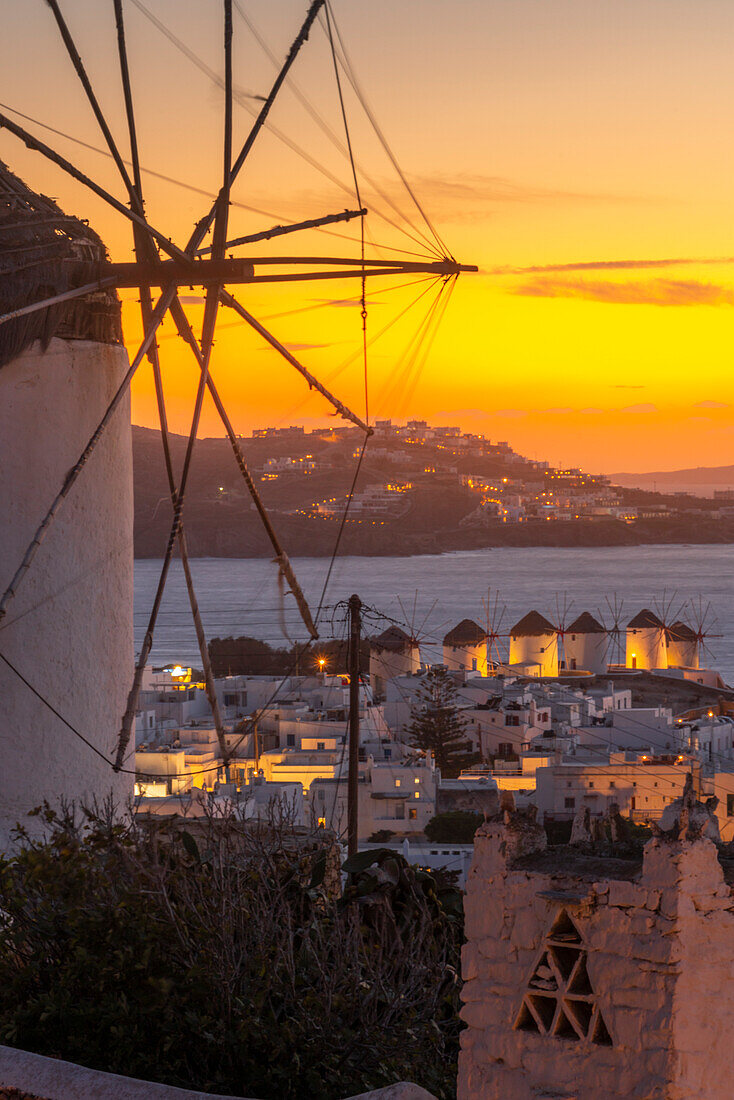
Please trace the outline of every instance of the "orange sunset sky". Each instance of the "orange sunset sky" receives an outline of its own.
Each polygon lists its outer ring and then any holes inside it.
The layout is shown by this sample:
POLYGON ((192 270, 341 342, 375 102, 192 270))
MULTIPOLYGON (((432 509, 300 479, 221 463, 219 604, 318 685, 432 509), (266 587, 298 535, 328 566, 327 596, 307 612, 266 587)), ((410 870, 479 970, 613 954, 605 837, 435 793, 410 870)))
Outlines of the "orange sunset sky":
MULTIPOLYGON (((423 418, 508 440, 524 454, 599 471, 648 470, 734 463, 734 391, 731 368, 734 321, 734 3, 724 0, 334 0, 334 8, 355 72, 407 176, 455 257, 481 270, 461 277, 423 367, 411 366, 410 346, 433 298, 425 295, 376 341, 370 355, 370 415, 423 418)), ((189 188, 146 174, 147 212, 153 223, 182 245, 209 202, 221 182, 221 3, 208 0, 125 0, 142 163, 189 188), (204 71, 165 35, 166 28, 210 72, 204 71)), ((354 206, 348 163, 289 87, 275 106, 270 120, 335 178, 307 164, 270 131, 262 136, 233 189, 230 236, 354 206)), ((361 335, 356 283, 339 282, 234 288, 238 298, 355 411, 365 411, 361 363, 353 359, 361 335)), ((43 1, 0 0, 2 103, 94 147, 103 143, 43 1)), ((311 427, 328 422, 329 408, 277 354, 227 312, 222 313, 211 369, 238 431, 296 422, 311 427)), ((2 130, 0 156, 33 187, 55 196, 67 211, 89 218, 117 260, 130 259, 130 228, 120 216, 2 130)), ((127 154, 111 2, 68 0, 62 7, 115 133, 127 154)), ((352 93, 346 99, 357 161, 387 198, 362 180, 370 235, 382 246, 420 250, 413 241, 379 218, 390 200, 421 224, 352 93)), ((327 38, 317 26, 292 71, 297 85, 327 125, 343 137, 327 38)), ((169 323, 160 336, 171 427, 187 432, 197 369, 169 323)), ((235 13, 235 81, 240 101, 256 109, 275 72, 240 13, 235 13)), ((239 7, 279 58, 283 57, 306 11, 305 0, 241 0, 239 7)), ((255 254, 358 255, 356 223, 335 227, 350 240, 315 231, 256 246, 255 254)), ((125 196, 109 158, 14 116, 121 199, 125 196)), ((374 336, 411 304, 425 285, 390 289, 405 277, 370 282, 369 333, 374 336)), ((147 363, 133 382, 133 421, 155 424, 152 383, 147 363)), ((124 304, 125 335, 131 352, 142 334, 133 295, 124 304)), ((245 138, 252 115, 241 105, 235 110, 235 144, 245 138)), ((205 407, 201 435, 222 434, 213 407, 205 407)), ((186 294, 191 321, 200 326, 203 311, 195 291, 186 294)))

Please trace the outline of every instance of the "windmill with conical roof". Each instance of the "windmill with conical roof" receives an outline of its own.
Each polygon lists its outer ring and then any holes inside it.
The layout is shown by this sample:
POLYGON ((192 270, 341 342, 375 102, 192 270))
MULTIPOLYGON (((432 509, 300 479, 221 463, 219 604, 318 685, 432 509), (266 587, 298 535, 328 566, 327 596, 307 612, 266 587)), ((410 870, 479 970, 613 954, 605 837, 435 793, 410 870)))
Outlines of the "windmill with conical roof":
POLYGON ((510 628, 510 647, 509 662, 512 669, 523 675, 538 677, 556 677, 558 673, 558 629, 536 610, 532 610, 510 628))
POLYGON ((566 667, 568 671, 584 670, 596 674, 604 674, 607 670, 608 662, 607 657, 609 645, 608 632, 604 625, 588 611, 584 611, 565 627, 564 636, 564 648, 566 667))
POLYGON ((648 608, 642 608, 626 625, 626 667, 632 669, 664 669, 668 667, 667 648, 664 622, 655 612, 648 608))
POLYGON ((412 675, 420 670, 420 649, 417 637, 404 631, 398 624, 392 624, 379 635, 370 639, 370 682, 374 697, 384 696, 386 682, 400 676, 412 675))
POLYGON ((449 671, 474 671, 483 676, 487 676, 487 632, 472 619, 465 618, 449 631, 443 638, 443 663, 449 671))

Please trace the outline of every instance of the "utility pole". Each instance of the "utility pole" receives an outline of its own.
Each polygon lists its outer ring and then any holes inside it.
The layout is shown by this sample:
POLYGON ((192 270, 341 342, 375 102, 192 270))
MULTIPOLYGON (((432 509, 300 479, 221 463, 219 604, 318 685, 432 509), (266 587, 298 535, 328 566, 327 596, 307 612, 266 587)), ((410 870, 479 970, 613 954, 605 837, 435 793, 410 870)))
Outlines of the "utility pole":
POLYGON ((358 850, 358 786, 359 764, 359 736, 360 730, 359 715, 361 615, 362 604, 358 595, 353 594, 348 601, 350 625, 349 661, 350 696, 349 723, 348 807, 348 857, 355 855, 358 850))

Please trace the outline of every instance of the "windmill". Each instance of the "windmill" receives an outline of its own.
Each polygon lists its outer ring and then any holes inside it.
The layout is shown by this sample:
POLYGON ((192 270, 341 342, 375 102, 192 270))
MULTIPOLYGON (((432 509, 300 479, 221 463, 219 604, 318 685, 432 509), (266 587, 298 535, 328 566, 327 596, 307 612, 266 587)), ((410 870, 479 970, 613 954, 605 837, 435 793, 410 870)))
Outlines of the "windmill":
POLYGON ((558 664, 560 669, 568 669, 570 665, 566 651, 566 636, 569 617, 574 601, 564 592, 563 597, 557 592, 555 596, 555 619, 557 631, 558 664))
POLYGON ((413 633, 408 633, 397 623, 393 621, 379 635, 370 637, 370 659, 369 666, 370 682, 374 698, 384 696, 387 682, 402 676, 409 676, 419 672, 421 664, 419 642, 413 633))
MULTIPOLYGON (((135 262, 112 262, 96 246, 87 251, 64 244, 64 279, 51 280, 44 290, 16 277, 16 297, 0 297, 0 363, 35 324, 35 335, 47 341, 57 333, 59 318, 80 305, 90 313, 95 302, 123 288, 139 293, 144 338, 113 386, 95 423, 83 431, 72 457, 61 458, 51 488, 21 547, 13 542, 14 572, 4 576, 0 599, 0 621, 5 620, 18 595, 33 589, 33 566, 42 545, 51 546, 57 561, 74 556, 68 544, 64 551, 57 535, 84 485, 88 498, 111 490, 94 468, 118 432, 122 455, 125 433, 120 434, 132 379, 146 358, 152 367, 172 516, 159 582, 117 739, 113 762, 116 773, 126 771, 139 694, 175 549, 181 558, 212 713, 224 762, 232 752, 225 742, 189 560, 183 512, 204 399, 211 399, 230 443, 237 467, 270 541, 279 579, 292 593, 309 637, 318 637, 319 609, 312 613, 246 463, 236 432, 213 378, 213 348, 221 309, 227 309, 288 363, 363 438, 361 455, 371 434, 367 413, 359 416, 326 387, 287 346, 234 296, 232 287, 353 280, 360 289, 361 335, 366 367, 368 284, 373 280, 429 278, 440 289, 451 287, 461 272, 475 269, 457 263, 443 244, 364 102, 328 0, 312 0, 267 94, 259 97, 250 131, 237 151, 233 141, 233 108, 236 101, 233 65, 233 2, 223 0, 223 111, 221 187, 184 242, 174 243, 147 215, 132 84, 128 62, 123 0, 112 0, 117 29, 117 47, 129 156, 111 130, 58 0, 47 0, 50 11, 121 182, 126 198, 122 201, 8 114, 0 112, 0 128, 52 163, 122 217, 131 225, 135 262), (312 31, 321 25, 329 44, 356 202, 352 208, 232 237, 229 216, 236 205, 232 189, 261 134, 272 125, 269 115, 312 31), (421 250, 416 259, 387 259, 367 241, 366 218, 345 108, 344 77, 354 89, 417 211, 410 234, 421 250), (199 373, 185 453, 180 471, 172 463, 157 332, 168 316, 193 356, 199 373), (361 236, 353 253, 335 255, 271 255, 253 248, 258 242, 331 226, 357 219, 361 236), (187 315, 181 288, 201 287, 204 298, 203 322, 198 332, 187 315)), ((118 570, 113 583, 97 585, 99 607, 89 607, 89 623, 109 617, 113 602, 122 617, 131 579, 118 570)), ((96 673, 89 653, 85 664, 72 665, 66 675, 78 685, 87 684, 96 673)), ((103 760, 110 754, 103 720, 90 748, 103 760)), ((4 194, 22 193, 11 173, 3 174, 4 194)), ((78 738, 91 744, 75 723, 62 719, 78 738)), ((38 700, 46 702, 27 677, 22 681, 38 700)), ((65 218, 57 207, 48 215, 57 224, 65 218)), ((33 207, 33 196, 21 195, 27 211, 33 207)), ((21 680, 21 670, 7 659, 9 670, 21 680)), ((82 430, 70 415, 68 433, 82 430)), ((97 660, 111 662, 111 655, 99 653, 97 660)), ((102 551, 116 544, 111 536, 102 551)), ((5 445, 15 445, 15 433, 5 445)))
POLYGON ((608 667, 625 668, 626 659, 626 630, 623 624, 624 602, 615 592, 611 597, 605 597, 605 611, 598 610, 598 619, 604 626, 607 638, 607 647, 606 651, 607 663, 608 667))
POLYGON ((715 633, 718 621, 710 601, 706 601, 700 596, 688 600, 684 606, 688 622, 680 621, 673 624, 670 632, 677 643, 680 637, 685 644, 678 643, 680 651, 681 665, 691 668, 714 667, 715 655, 707 639, 723 637, 720 633, 715 633))
POLYGON ((493 600, 491 596, 491 592, 488 587, 486 597, 482 597, 482 602, 487 640, 487 650, 488 670, 489 674, 495 674, 507 668, 509 661, 509 636, 507 632, 502 630, 507 614, 507 608, 504 603, 500 604, 499 592, 495 590, 493 600))

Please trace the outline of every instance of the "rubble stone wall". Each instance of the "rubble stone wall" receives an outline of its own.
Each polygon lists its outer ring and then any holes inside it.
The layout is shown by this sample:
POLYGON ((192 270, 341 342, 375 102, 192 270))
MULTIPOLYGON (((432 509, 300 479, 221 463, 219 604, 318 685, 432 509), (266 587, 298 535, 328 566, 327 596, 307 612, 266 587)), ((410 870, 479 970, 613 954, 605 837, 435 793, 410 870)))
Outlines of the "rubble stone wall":
POLYGON ((719 864, 715 845, 708 839, 653 838, 645 848, 643 865, 610 860, 610 873, 604 874, 604 860, 578 858, 568 849, 543 851, 546 836, 536 827, 516 829, 508 813, 505 821, 490 822, 478 830, 465 903, 467 945, 463 949, 464 1021, 458 1083, 458 1100, 590 1100, 693 1100, 726 1100, 734 1088, 727 1068, 734 1060, 734 903, 719 864))

